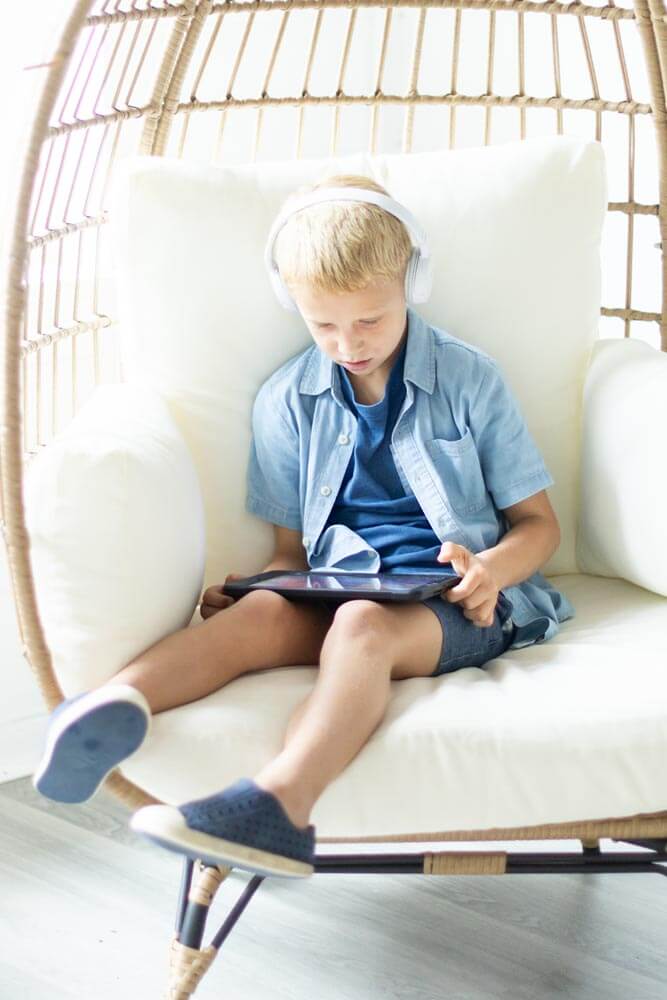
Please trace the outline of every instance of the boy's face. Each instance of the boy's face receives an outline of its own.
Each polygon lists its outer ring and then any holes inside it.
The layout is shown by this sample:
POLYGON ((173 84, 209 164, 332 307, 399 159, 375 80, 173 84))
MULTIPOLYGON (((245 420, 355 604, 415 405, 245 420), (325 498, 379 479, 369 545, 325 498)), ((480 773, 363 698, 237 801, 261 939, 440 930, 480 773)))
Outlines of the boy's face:
POLYGON ((347 370, 352 384, 367 387, 371 392, 382 389, 407 335, 407 315, 403 280, 398 278, 391 282, 371 283, 360 290, 352 292, 324 292, 302 283, 289 289, 313 338, 322 351, 347 370), (367 361, 364 366, 356 367, 349 362, 367 361))

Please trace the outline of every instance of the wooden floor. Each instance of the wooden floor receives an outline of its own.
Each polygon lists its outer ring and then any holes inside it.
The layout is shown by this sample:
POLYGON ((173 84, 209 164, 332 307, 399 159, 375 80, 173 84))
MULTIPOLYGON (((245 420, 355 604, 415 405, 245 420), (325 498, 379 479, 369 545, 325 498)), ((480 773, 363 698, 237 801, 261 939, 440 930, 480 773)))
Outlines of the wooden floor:
MULTIPOLYGON (((265 878, 196 991, 197 1000, 371 1000, 400 997, 404 1000, 662 1000, 667 997, 667 878, 655 874, 543 875, 444 877, 417 875, 319 875, 299 881, 265 878)), ((27 778, 0 785, 0 1000, 161 1000, 165 997, 168 945, 173 929, 181 869, 179 856, 152 846, 127 829, 128 811, 104 791, 82 806, 61 806, 38 795, 27 778)), ((208 944, 251 876, 233 871, 216 895, 203 942, 208 944)), ((502 846, 519 850, 541 849, 532 844, 502 846)), ((578 850, 578 841, 559 844, 568 850, 578 850)), ((414 851, 416 845, 401 845, 400 850, 414 851)))

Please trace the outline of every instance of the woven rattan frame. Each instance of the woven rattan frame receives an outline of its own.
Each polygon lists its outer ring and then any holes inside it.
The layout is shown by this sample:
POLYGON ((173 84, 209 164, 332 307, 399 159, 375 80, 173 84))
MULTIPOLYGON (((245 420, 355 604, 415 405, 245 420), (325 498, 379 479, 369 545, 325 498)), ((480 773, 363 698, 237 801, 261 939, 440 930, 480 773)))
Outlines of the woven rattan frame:
MULTIPOLYGON (((41 382, 36 390, 37 430, 35 446, 28 446, 27 363, 34 356, 38 364, 48 350, 70 342, 74 370, 77 340, 92 342, 97 383, 99 337, 114 321, 98 302, 98 261, 100 236, 107 218, 104 200, 123 130, 138 120, 142 130, 132 150, 164 155, 180 124, 177 153, 183 155, 193 115, 219 115, 218 152, 230 110, 256 111, 255 157, 264 117, 280 105, 299 107, 296 156, 302 152, 304 109, 326 104, 334 109, 331 152, 339 140, 341 108, 354 104, 371 107, 369 149, 375 152, 380 111, 389 104, 404 107, 403 152, 412 150, 415 109, 424 104, 451 106, 449 145, 454 146, 456 111, 473 105, 484 108, 486 144, 493 110, 511 106, 519 111, 523 138, 527 108, 552 108, 561 132, 563 111, 593 111, 599 140, 604 112, 626 121, 629 132, 628 201, 609 202, 608 211, 628 216, 628 233, 625 301, 622 307, 602 307, 602 315, 622 320, 627 337, 633 322, 659 325, 661 350, 667 350, 665 256, 662 252, 662 309, 658 313, 631 308, 634 217, 657 215, 663 245, 667 223, 665 79, 667 56, 665 10, 658 0, 634 0, 634 9, 557 2, 537 3, 526 0, 329 0, 260 0, 250 3, 193 0, 151 7, 75 0, 51 61, 33 71, 45 74, 23 157, 6 278, 4 326, 4 387, 0 451, 2 521, 23 652, 50 710, 64 698, 52 666, 36 603, 23 505, 23 472, 30 457, 54 435, 40 430, 41 382), (511 12, 518 22, 519 64, 523 69, 525 17, 550 19, 556 95, 532 98, 523 91, 509 97, 492 93, 495 12, 511 12), (451 91, 436 95, 421 94, 417 89, 426 18, 430 8, 453 8, 455 20, 451 91), (290 13, 310 9, 317 12, 301 94, 271 98, 267 89, 290 13), (382 7, 385 18, 375 93, 358 96, 344 92, 345 74, 358 9, 382 7), (473 97, 456 91, 459 28, 468 11, 489 13, 488 92, 473 97), (231 94, 254 20, 269 13, 282 18, 259 98, 240 99, 231 94), (335 92, 328 96, 313 96, 309 87, 324 10, 344 7, 350 14, 335 92), (559 19, 577 17, 594 97, 575 101, 561 96, 558 39, 559 19), (410 8, 418 19, 411 50, 410 87, 405 95, 383 93, 382 78, 393 16, 401 8, 410 8), (246 26, 224 94, 214 100, 196 96, 225 19, 246 16, 246 26), (633 198, 635 120, 648 115, 654 123, 659 177, 659 204, 641 204, 633 198), (600 93, 586 25, 610 21, 626 91, 624 101, 603 100, 600 93), (634 101, 619 26, 633 20, 639 33, 652 103, 634 101), (158 28, 162 33, 162 52, 147 103, 133 104, 133 93, 156 42, 158 28), (59 314, 66 288, 64 259, 75 246, 72 321, 63 323, 59 314), (103 135, 89 178, 79 176, 89 138, 103 135), (47 256, 55 273, 53 323, 45 319, 47 256), (98 110, 99 97, 113 75, 117 82, 109 110, 98 110), (77 219, 71 220, 75 192, 83 187, 87 193, 77 219), (94 184, 102 185, 99 210, 91 212, 89 202, 94 184), (87 311, 80 305, 84 288, 90 285, 93 303, 87 311), (65 202, 60 225, 51 218, 58 199, 65 202), (95 262, 91 282, 80 278, 88 260, 95 262), (192 77, 189 99, 182 99, 187 73, 192 77), (83 243, 93 237, 94 251, 87 254, 83 243), (92 114, 83 105, 92 98, 92 114)), ((515 829, 425 831, 406 836, 334 838, 338 841, 578 839, 591 844, 601 837, 667 838, 667 812, 515 829)), ((106 787, 130 808, 158 801, 116 772, 107 779, 106 787)), ((55 415, 59 385, 54 360, 51 405, 55 415)), ((72 384, 73 410, 76 406, 76 377, 72 384)))

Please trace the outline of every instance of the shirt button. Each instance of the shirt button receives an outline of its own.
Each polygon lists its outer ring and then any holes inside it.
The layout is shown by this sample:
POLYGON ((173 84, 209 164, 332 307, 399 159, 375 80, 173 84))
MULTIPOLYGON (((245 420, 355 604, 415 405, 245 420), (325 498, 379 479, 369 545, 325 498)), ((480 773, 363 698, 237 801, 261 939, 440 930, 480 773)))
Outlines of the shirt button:
POLYGON ((344 444, 348 444, 350 439, 348 435, 344 433, 341 433, 338 438, 338 443, 344 445, 344 444))
POLYGON ((321 495, 325 496, 329 496, 331 493, 331 488, 328 486, 322 486, 320 491, 321 495))
POLYGON ((303 537, 303 544, 306 548, 308 546, 310 542, 310 538, 308 537, 303 537))

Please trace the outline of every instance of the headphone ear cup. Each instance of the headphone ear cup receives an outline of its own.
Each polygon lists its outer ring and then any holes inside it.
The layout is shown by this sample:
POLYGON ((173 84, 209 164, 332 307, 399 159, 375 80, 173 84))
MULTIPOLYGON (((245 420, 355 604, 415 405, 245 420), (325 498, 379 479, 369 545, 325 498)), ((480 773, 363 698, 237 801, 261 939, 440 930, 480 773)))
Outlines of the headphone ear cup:
POLYGON ((269 273, 270 281, 277 298, 281 305, 288 310, 297 312, 298 308, 291 296, 280 275, 277 268, 273 267, 269 273))
POLYGON ((407 263, 405 277, 405 297, 408 304, 411 304, 416 301, 414 297, 415 293, 415 286, 416 270, 420 254, 418 248, 414 247, 412 251, 407 263))
POLYGON ((412 289, 412 301, 417 303, 427 301, 431 295, 433 277, 432 258, 429 256, 423 258, 420 251, 417 247, 414 252, 415 260, 412 289))

